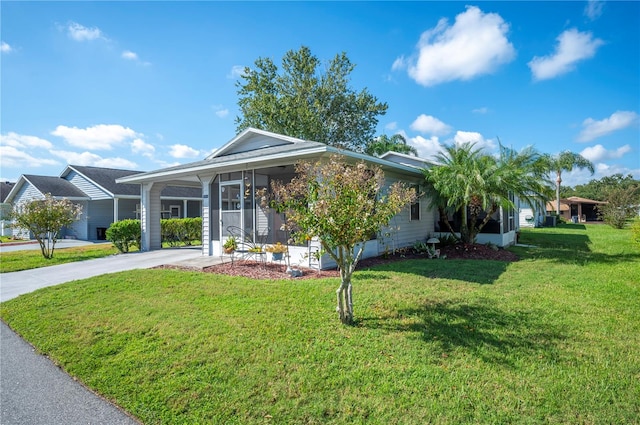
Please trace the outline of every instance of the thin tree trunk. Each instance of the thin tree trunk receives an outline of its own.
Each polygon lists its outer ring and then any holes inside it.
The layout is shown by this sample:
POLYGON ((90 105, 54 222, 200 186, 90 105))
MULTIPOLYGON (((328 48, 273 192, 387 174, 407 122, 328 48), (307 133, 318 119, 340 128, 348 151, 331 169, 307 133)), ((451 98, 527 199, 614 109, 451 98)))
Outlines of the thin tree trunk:
POLYGON ((560 214, 560 188, 562 180, 561 179, 561 173, 557 171, 556 188, 556 212, 559 217, 560 214))

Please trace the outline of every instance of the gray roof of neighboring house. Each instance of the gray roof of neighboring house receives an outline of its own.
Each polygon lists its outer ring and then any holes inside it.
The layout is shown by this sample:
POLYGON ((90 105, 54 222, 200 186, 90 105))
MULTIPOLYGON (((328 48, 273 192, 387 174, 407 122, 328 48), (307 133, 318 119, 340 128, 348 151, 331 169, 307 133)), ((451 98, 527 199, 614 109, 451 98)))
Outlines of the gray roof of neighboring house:
POLYGON ((34 186, 43 194, 50 194, 55 197, 82 198, 89 198, 84 192, 68 181, 55 176, 27 175, 23 175, 24 179, 26 180, 34 186))
POLYGON ((139 171, 116 169, 96 167, 69 165, 70 168, 75 170, 114 195, 123 195, 140 196, 140 186, 137 184, 125 184, 117 183, 114 181, 118 178, 140 173, 139 171))
MULTIPOLYGON (((116 183, 115 179, 141 173, 140 171, 84 166, 69 165, 70 168, 75 170, 103 188, 109 192, 117 196, 140 196, 140 184, 116 183)), ((168 186, 161 192, 161 197, 170 197, 201 198, 201 188, 168 186)))
POLYGON ((0 203, 4 203, 5 200, 11 190, 15 184, 16 183, 8 182, 1 182, 0 185, 0 203))

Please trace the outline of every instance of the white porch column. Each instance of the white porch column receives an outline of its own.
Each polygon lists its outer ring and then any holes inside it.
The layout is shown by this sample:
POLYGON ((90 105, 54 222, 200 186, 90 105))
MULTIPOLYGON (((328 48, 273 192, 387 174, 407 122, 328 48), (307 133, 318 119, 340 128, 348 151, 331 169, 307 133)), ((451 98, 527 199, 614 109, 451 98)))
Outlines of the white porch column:
POLYGON ((143 183, 141 189, 141 251, 147 251, 161 249, 161 227, 160 223, 161 215, 161 205, 160 194, 166 185, 150 182, 152 183, 143 183))
POLYGON ((185 198, 185 200, 183 200, 183 218, 187 218, 188 216, 187 210, 188 206, 188 202, 185 198))
POLYGON ((207 177, 205 178, 199 177, 202 185, 202 248, 204 256, 213 256, 213 247, 211 237, 211 224, 210 213, 214 202, 218 201, 211 198, 211 185, 215 177, 207 177))
POLYGON ((119 215, 119 198, 115 197, 114 196, 113 203, 113 221, 114 223, 118 221, 119 215))

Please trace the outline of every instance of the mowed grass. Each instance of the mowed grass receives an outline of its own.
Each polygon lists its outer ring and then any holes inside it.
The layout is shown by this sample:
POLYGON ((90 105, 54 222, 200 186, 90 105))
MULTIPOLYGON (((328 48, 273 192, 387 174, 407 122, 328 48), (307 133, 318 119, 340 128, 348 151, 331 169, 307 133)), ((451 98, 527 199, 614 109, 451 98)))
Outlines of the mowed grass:
POLYGON ((426 424, 496 423, 633 424, 640 419, 640 252, 631 245, 630 233, 602 226, 564 227, 523 231, 522 241, 539 247, 516 249, 523 259, 515 263, 461 260, 409 260, 356 272, 354 283, 356 326, 341 326, 333 309, 337 279, 262 281, 174 270, 150 270, 125 272, 40 290, 0 305, 2 318, 42 352, 54 359, 67 371, 147 424, 201 423, 226 424, 426 424))
POLYGON ((40 249, 30 250, 24 250, 0 253, 0 273, 5 273, 38 268, 79 261, 99 258, 117 254, 118 250, 112 244, 98 244, 76 247, 55 249, 53 258, 49 259, 44 258, 40 249))

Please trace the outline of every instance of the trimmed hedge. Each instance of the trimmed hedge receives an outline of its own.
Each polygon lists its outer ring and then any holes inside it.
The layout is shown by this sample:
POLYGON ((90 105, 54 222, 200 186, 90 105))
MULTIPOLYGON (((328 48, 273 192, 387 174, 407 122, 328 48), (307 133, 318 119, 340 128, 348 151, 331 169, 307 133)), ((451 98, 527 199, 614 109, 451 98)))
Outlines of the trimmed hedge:
POLYGON ((109 228, 106 231, 106 239, 112 242, 119 251, 124 253, 129 252, 129 249, 134 246, 140 247, 141 243, 141 229, 140 220, 134 219, 126 219, 111 224, 109 228))
POLYGON ((197 217, 195 218, 183 218, 161 219, 161 231, 163 243, 167 243, 171 246, 184 245, 191 245, 193 241, 201 241, 202 237, 202 217, 197 217))
MULTIPOLYGON (((162 243, 166 243, 171 246, 186 245, 190 245, 195 241, 201 241, 202 237, 202 217, 195 217, 197 218, 161 219, 161 231, 162 243)), ((111 241, 118 250, 124 253, 129 252, 130 248, 136 246, 141 247, 141 229, 140 220, 136 219, 126 219, 111 224, 106 233, 107 240, 111 241)))

